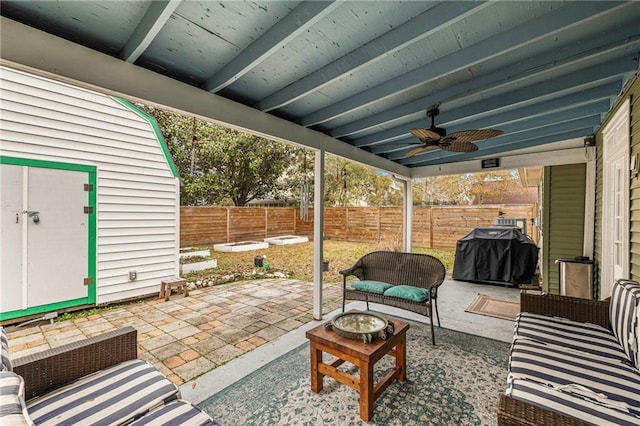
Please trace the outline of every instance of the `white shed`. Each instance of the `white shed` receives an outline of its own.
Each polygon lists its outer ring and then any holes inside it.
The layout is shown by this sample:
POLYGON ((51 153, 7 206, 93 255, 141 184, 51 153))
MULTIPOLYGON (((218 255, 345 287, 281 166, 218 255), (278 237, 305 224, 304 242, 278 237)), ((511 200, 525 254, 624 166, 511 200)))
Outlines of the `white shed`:
POLYGON ((84 305, 95 305, 157 293, 162 279, 176 276, 179 270, 179 177, 155 121, 127 101, 6 67, 0 67, 0 200, 1 204, 0 241, 0 321, 84 305))

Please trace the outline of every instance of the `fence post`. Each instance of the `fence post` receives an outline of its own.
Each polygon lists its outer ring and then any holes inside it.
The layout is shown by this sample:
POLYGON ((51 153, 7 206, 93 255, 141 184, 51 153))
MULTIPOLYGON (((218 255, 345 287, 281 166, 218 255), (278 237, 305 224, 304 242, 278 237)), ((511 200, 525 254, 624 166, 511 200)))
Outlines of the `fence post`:
POLYGON ((344 207, 345 209, 345 241, 349 241, 349 209, 348 207, 344 207))
POLYGON ((232 242, 230 240, 230 209, 228 206, 226 209, 226 242, 228 243, 232 242))
POLYGON ((434 213, 434 207, 430 207, 429 211, 430 215, 429 214, 430 225, 429 230, 430 228, 429 237, 430 239, 429 244, 429 248, 433 248, 434 246, 434 223, 433 219, 434 213))

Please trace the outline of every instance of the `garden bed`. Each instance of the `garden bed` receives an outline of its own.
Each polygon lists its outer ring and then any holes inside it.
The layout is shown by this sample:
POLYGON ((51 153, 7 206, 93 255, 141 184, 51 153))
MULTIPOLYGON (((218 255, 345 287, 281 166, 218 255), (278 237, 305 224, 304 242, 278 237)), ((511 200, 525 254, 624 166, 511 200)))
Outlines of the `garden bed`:
POLYGON ((186 248, 184 249, 180 249, 180 259, 183 259, 193 257, 209 257, 210 255, 210 250, 207 248, 186 248))
POLYGON ((215 268, 217 267, 217 260, 210 257, 210 249, 196 249, 198 250, 185 251, 181 250, 180 257, 180 273, 181 275, 203 270, 215 268))
POLYGON ((214 244, 214 251, 223 252, 239 252, 250 251, 254 250, 265 249, 269 247, 269 243, 265 242, 253 241, 241 241, 243 242, 229 243, 214 244))
POLYGON ((264 241, 270 244, 277 245, 287 245, 294 244, 305 243, 309 241, 308 237, 304 236, 288 235, 282 236, 265 238, 264 241))

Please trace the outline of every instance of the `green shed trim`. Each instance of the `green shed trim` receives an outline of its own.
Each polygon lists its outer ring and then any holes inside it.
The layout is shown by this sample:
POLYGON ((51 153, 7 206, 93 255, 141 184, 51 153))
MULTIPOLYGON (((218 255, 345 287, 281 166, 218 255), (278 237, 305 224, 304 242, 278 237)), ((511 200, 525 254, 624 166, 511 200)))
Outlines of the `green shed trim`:
POLYGON ((88 225, 88 255, 87 264, 88 277, 91 278, 91 283, 88 287, 88 294, 86 298, 81 298, 32 307, 26 309, 0 313, 0 321, 46 312, 82 305, 95 305, 97 294, 97 270, 96 272, 97 254, 97 166, 38 160, 4 156, 0 156, 0 164, 64 170, 84 172, 88 173, 88 183, 93 186, 93 190, 88 192, 88 202, 93 212, 88 214, 89 227, 88 225))
POLYGON ((11 319, 26 317, 33 315, 50 312, 58 310, 86 305, 91 306, 95 305, 95 300, 92 302, 87 302, 88 298, 80 298, 71 300, 38 306, 32 307, 22 310, 18 310, 2 313, 0 313, 0 321, 13 320, 11 319))
POLYGON ((165 158, 173 176, 177 178, 179 174, 175 165, 173 161, 167 145, 164 139, 155 119, 134 105, 130 102, 122 98, 116 97, 112 97, 118 102, 149 122, 163 151, 165 158))

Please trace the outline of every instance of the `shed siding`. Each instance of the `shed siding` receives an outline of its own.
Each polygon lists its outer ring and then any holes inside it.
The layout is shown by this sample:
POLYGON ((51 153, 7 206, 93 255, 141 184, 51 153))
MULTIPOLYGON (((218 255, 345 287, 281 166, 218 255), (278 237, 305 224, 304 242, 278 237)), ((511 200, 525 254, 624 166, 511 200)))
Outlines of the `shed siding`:
POLYGON ((177 255, 179 243, 176 239, 179 195, 171 164, 149 121, 113 98, 87 90, 7 68, 2 68, 1 78, 2 90, 1 106, 2 110, 0 137, 2 144, 0 155, 27 159, 53 161, 97 166, 97 303, 104 303, 158 292, 161 278, 174 276, 177 270, 177 255), (132 282, 128 281, 128 271, 134 269, 138 272, 138 279, 132 282))
POLYGON ((544 257, 545 267, 545 287, 551 294, 559 294, 560 290, 559 285, 558 268, 555 264, 555 260, 561 258, 573 258, 583 254, 584 225, 584 216, 586 165, 581 164, 566 165, 545 167, 545 190, 548 194, 547 205, 546 223, 544 224, 547 253, 544 257))

